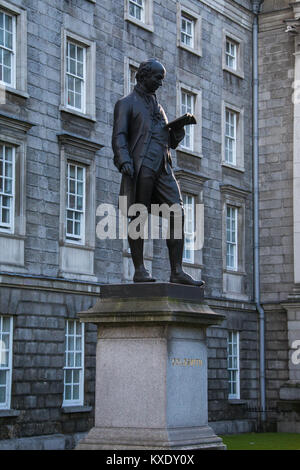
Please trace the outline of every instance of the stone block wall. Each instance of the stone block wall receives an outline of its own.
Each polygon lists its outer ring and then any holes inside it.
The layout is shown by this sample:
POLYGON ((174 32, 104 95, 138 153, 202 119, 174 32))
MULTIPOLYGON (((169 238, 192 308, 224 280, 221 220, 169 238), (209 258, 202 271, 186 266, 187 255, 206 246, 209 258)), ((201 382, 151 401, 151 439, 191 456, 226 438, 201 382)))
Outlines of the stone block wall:
MULTIPOLYGON (((252 53, 250 0, 240 0, 227 10, 212 7, 209 3, 192 0, 185 2, 202 16, 202 57, 197 56, 177 47, 176 0, 153 0, 155 28, 153 34, 124 19, 124 0, 96 0, 14 0, 15 4, 27 10, 28 98, 7 91, 5 104, 1 105, 0 112, 34 123, 27 137, 25 266, 21 269, 11 266, 10 273, 1 274, 0 301, 0 314, 14 316, 12 409, 10 416, 0 416, 1 440, 59 433, 67 435, 86 431, 92 426, 93 411, 88 408, 82 412, 64 413, 61 406, 62 402, 65 321, 76 317, 77 312, 91 306, 99 292, 99 284, 122 282, 122 240, 96 240, 94 271, 97 282, 85 282, 79 279, 66 280, 60 269, 60 198, 61 156, 58 135, 68 133, 103 146, 95 155, 96 206, 102 202, 117 204, 120 176, 113 164, 111 141, 114 103, 124 94, 124 58, 129 57, 139 62, 153 56, 162 61, 167 71, 165 83, 158 96, 170 120, 176 117, 176 82, 180 80, 202 92, 202 157, 173 152, 174 167, 200 176, 206 181, 203 186, 205 242, 203 250, 202 278, 207 282, 206 297, 227 315, 228 321, 224 328, 211 330, 209 334, 209 397, 210 421, 227 422, 226 429, 238 429, 232 424, 236 419, 246 423, 251 417, 245 409, 245 403, 229 404, 227 396, 227 328, 241 331, 241 397, 246 403, 257 404, 258 394, 257 357, 257 322, 252 303, 252 127, 252 53), (61 110, 62 32, 64 28, 96 43, 96 121, 61 110), (221 188, 226 185, 248 193, 245 209, 245 254, 244 294, 247 302, 236 305, 234 294, 223 305, 222 198, 221 188), (222 166, 222 100, 228 100, 244 110, 244 172, 222 166), (222 49, 223 29, 233 31, 244 43, 244 79, 222 70, 222 49)), ((85 406, 93 406, 96 330, 89 326, 86 332, 86 361, 85 406)), ((159 240, 154 246, 153 273, 158 280, 169 281, 169 268, 165 243, 159 240)))
MULTIPOLYGON (((293 188, 292 184, 293 178, 292 168, 293 156, 293 104, 292 100, 293 88, 294 56, 294 38, 285 33, 284 19, 291 17, 291 11, 280 9, 276 12, 268 13, 263 11, 260 17, 259 48, 259 142, 260 164, 259 168, 260 176, 260 250, 261 284, 262 298, 263 302, 276 302, 285 300, 293 288, 293 188)), ((268 2, 265 2, 264 8, 268 9, 268 2)))

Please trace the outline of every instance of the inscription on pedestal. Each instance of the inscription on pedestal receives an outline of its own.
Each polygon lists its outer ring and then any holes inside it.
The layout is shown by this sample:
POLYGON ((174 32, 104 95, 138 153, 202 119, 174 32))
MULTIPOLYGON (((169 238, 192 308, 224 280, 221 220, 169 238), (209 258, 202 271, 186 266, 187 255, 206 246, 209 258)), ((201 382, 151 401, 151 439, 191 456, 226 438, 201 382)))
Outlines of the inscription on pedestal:
POLYGON ((203 364, 203 363, 202 359, 198 359, 186 358, 183 359, 179 358, 172 358, 171 360, 172 366, 202 366, 203 364))

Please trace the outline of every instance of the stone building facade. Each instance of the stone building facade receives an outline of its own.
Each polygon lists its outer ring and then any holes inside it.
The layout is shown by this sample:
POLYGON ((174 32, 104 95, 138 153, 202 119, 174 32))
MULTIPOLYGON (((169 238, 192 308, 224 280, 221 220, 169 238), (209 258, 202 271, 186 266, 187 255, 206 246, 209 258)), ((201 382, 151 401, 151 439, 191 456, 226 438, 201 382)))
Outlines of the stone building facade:
MULTIPOLYGON (((185 268, 195 276, 206 280, 205 298, 213 309, 227 316, 222 326, 208 329, 209 365, 209 422, 218 434, 260 429, 259 346, 259 321, 253 294, 252 67, 252 5, 250 0, 229 1, 207 0, 0 0, 0 38, 2 81, 0 112, 1 203, 0 248, 0 344, 2 348, 0 370, 0 448, 72 448, 80 436, 91 428, 93 423, 96 326, 81 326, 76 314, 94 305, 104 283, 130 282, 133 269, 125 240, 100 239, 97 235, 101 204, 112 204, 117 208, 120 176, 113 164, 111 141, 114 103, 134 85, 134 72, 141 61, 154 56, 165 65, 167 76, 158 96, 170 120, 187 111, 196 114, 197 124, 186 140, 173 154, 174 169, 190 212, 190 224, 194 224, 196 203, 204 205, 204 244, 202 250, 185 252, 185 268)), ((281 388, 287 380, 288 346, 287 309, 293 289, 292 266, 292 130, 289 118, 294 110, 288 94, 294 77, 281 69, 284 63, 293 71, 293 44, 283 30, 274 32, 267 21, 275 13, 264 9, 261 15, 260 58, 263 84, 260 89, 262 217, 261 248, 263 303, 266 312, 267 376, 267 399, 276 407, 281 388), (272 88, 275 80, 287 79, 285 88, 272 88), (280 221, 268 220, 278 211, 280 221), (271 184, 277 182, 278 193, 271 184)), ((163 240, 156 240, 146 246, 147 265, 157 280, 167 282, 169 278, 167 251, 163 240)), ((267 412, 267 422, 276 422, 278 413, 267 412)), ((286 6, 283 15, 291 15, 292 9, 286 6)))
POLYGON ((270 408, 277 408, 278 430, 300 432, 299 406, 300 402, 299 386, 300 374, 298 355, 300 333, 299 292, 300 275, 299 202, 300 198, 299 173, 299 69, 299 49, 300 17, 299 2, 265 1, 260 16, 259 50, 260 72, 260 109, 259 113, 260 125, 260 248, 262 302, 266 315, 266 387, 267 398, 270 408))

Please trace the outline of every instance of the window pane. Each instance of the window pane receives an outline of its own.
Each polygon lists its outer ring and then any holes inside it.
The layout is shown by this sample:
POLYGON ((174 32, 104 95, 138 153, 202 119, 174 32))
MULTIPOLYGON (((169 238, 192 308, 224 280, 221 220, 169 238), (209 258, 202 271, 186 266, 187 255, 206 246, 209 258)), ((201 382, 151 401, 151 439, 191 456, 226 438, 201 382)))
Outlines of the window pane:
POLYGON ((66 370, 65 373, 65 382, 69 384, 72 383, 72 370, 66 370))
POLYGON ((75 96, 75 108, 80 109, 81 109, 81 95, 77 94, 75 96))
POLYGON ((0 386, 2 385, 6 385, 6 380, 7 372, 2 370, 0 370, 0 386))
POLYGON ((10 332, 10 328, 11 322, 10 318, 6 317, 3 317, 2 330, 4 332, 10 333, 8 332, 10 332))
POLYGON ((0 387, 0 403, 2 404, 6 402, 6 388, 4 387, 0 387))
POLYGON ((79 385, 74 385, 73 390, 73 398, 74 400, 78 400, 79 398, 79 385))
POLYGON ((67 400, 71 400, 71 386, 67 385, 65 387, 65 399, 67 400))

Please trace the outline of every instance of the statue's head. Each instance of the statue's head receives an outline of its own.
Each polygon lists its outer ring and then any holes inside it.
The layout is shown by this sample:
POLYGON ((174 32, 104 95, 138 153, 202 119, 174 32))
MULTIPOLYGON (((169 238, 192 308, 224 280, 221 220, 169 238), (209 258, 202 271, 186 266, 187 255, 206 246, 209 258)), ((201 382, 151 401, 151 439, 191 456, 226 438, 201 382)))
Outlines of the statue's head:
POLYGON ((142 84, 148 92, 153 93, 161 86, 166 74, 166 71, 164 67, 160 62, 153 58, 141 63, 137 72, 136 77, 137 82, 142 84))

